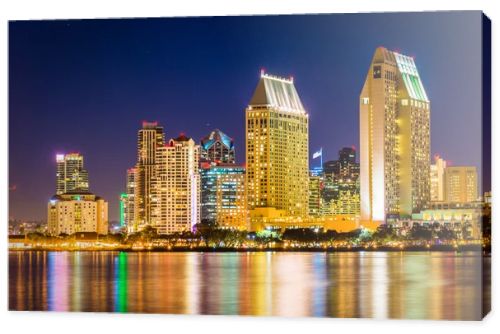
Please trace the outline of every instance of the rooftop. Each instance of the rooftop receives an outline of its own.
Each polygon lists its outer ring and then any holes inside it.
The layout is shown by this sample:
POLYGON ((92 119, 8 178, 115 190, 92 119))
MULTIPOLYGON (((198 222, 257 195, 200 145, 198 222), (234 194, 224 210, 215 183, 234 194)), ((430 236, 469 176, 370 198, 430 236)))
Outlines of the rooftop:
POLYGON ((219 141, 223 143, 227 148, 231 149, 234 147, 234 143, 233 139, 218 129, 214 129, 207 137, 202 138, 201 143, 202 146, 205 150, 208 149, 214 144, 219 141))
POLYGON ((278 109, 277 110, 303 114, 306 113, 295 87, 293 78, 289 78, 289 79, 267 74, 262 71, 261 76, 249 105, 250 107, 255 106, 265 106, 278 109))
POLYGON ((416 66, 413 58, 399 53, 395 51, 391 51, 383 47, 378 47, 374 57, 375 62, 382 62, 396 64, 400 72, 409 95, 412 99, 429 102, 429 100, 423 85, 416 66))

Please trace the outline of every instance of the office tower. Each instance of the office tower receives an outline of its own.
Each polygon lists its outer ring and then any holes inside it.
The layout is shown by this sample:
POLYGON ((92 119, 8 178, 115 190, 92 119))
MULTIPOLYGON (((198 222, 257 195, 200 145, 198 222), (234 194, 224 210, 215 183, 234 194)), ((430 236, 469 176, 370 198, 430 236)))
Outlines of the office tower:
POLYGON ((85 192, 89 190, 88 172, 84 168, 84 163, 83 156, 78 153, 71 153, 67 154, 57 154, 56 157, 56 194, 61 194, 73 191, 83 191, 85 192))
POLYGON ((360 171, 359 163, 356 162, 356 151, 354 147, 344 147, 339 151, 338 168, 339 168, 338 173, 340 177, 347 178, 353 178, 357 179, 359 176, 359 169, 360 171))
POLYGON ((323 170, 325 174, 330 175, 334 175, 337 177, 343 176, 344 177, 359 177, 359 170, 360 168, 359 163, 356 162, 356 151, 354 147, 345 147, 338 151, 338 160, 326 161, 323 165, 323 170))
POLYGON ((248 228, 247 223, 247 215, 245 189, 245 167, 232 164, 223 164, 213 165, 207 162, 201 164, 200 174, 201 178, 201 221, 205 223, 215 223, 222 227, 236 228, 242 230, 248 228))
POLYGON ((435 163, 430 165, 430 181, 431 185, 430 200, 433 201, 444 201, 444 173, 446 166, 446 161, 442 159, 439 155, 434 156, 435 163))
POLYGON ((136 186, 137 168, 129 168, 126 175, 127 179, 126 180, 126 191, 125 196, 126 194, 124 209, 124 217, 125 221, 124 222, 128 232, 131 233, 137 232, 138 230, 137 222, 135 218, 135 202, 136 186))
POLYGON ((100 234, 108 234, 108 203, 101 198, 88 192, 72 191, 52 197, 48 204, 48 233, 55 236, 63 234, 70 235, 79 232, 94 232, 100 234))
POLYGON ((360 201, 359 184, 358 180, 343 179, 338 182, 338 194, 336 199, 332 203, 331 209, 332 214, 337 215, 360 215, 360 201))
POLYGON ((360 177, 361 197, 361 220, 384 221, 388 218, 408 217, 413 213, 417 213, 428 205, 430 198, 430 104, 413 58, 380 47, 376 49, 360 97, 360 153, 361 173, 360 177))
POLYGON ((119 199, 119 221, 120 227, 125 227, 127 222, 127 216, 126 212, 128 208, 128 194, 124 193, 121 193, 119 199))
POLYGON ((144 121, 141 128, 138 132, 138 153, 136 169, 136 174, 134 200, 135 200, 134 209, 135 215, 134 220, 134 224, 137 230, 141 230, 145 226, 151 224, 151 203, 152 195, 151 191, 152 181, 154 177, 156 165, 157 149, 164 146, 165 138, 163 127, 159 126, 157 122, 148 122, 144 121))
POLYGON ((294 85, 293 78, 287 79, 274 76, 262 72, 260 79, 252 98, 246 110, 246 128, 247 196, 249 210, 271 208, 284 211, 287 216, 304 217, 308 215, 309 172, 308 153, 308 115, 304 108, 294 85))
POLYGON ((316 217, 321 215, 321 209, 322 203, 321 194, 322 180, 322 176, 311 170, 309 178, 309 202, 308 206, 309 212, 309 216, 316 217))
POLYGON ((478 192, 477 171, 476 167, 470 166, 455 166, 451 167, 446 167, 444 171, 444 185, 445 201, 451 203, 468 203, 478 201, 478 192))
POLYGON ((326 174, 336 174, 338 173, 340 169, 338 160, 330 160, 323 163, 323 172, 326 174))
POLYGON ((334 203, 338 199, 339 193, 339 186, 337 180, 338 176, 340 172, 340 164, 338 160, 331 160, 323 163, 323 186, 321 190, 321 194, 322 204, 320 210, 322 216, 330 216, 335 214, 335 210, 334 203))
POLYGON ((219 163, 226 163, 235 164, 235 152, 234 143, 233 139, 228 136, 224 133, 218 129, 214 129, 208 136, 204 137, 201 141, 201 161, 209 162, 214 164, 219 163))
POLYGON ((355 164, 356 162, 356 151, 354 147, 343 147, 339 152, 339 161, 343 163, 343 165, 351 164, 355 164))
POLYGON ((200 222, 200 186, 199 165, 200 147, 191 139, 182 134, 178 138, 172 139, 166 145, 156 148, 156 170, 152 185, 152 198, 151 202, 152 208, 152 226, 155 227, 160 234, 168 234, 178 232, 191 231, 195 225, 200 222))
POLYGON ((360 167, 356 160, 356 150, 352 147, 345 147, 340 150, 338 154, 338 160, 328 161, 323 164, 324 175, 323 186, 321 191, 322 203, 321 213, 326 216, 342 214, 359 215, 360 211, 359 188, 359 179, 360 167))

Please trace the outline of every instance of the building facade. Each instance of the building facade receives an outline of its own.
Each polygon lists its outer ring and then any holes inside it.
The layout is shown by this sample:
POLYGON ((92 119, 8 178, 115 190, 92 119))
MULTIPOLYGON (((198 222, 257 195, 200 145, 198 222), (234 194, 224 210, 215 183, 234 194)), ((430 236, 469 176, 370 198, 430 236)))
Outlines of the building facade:
POLYGON ((235 164, 235 153, 234 140, 218 129, 216 129, 201 140, 201 161, 213 163, 213 164, 222 163, 235 164))
POLYGON ((200 146, 195 144, 192 138, 182 135, 177 138, 172 139, 165 145, 156 149, 156 159, 155 157, 156 168, 155 175, 152 181, 152 192, 151 202, 152 210, 151 214, 152 218, 152 226, 156 228, 158 233, 163 234, 191 231, 195 225, 200 222, 200 181, 199 168, 200 146))
POLYGON ((360 97, 360 161, 361 219, 365 221, 382 221, 394 217, 406 217, 427 207, 430 200, 430 104, 413 58, 379 47, 375 52, 360 97))
POLYGON ((439 201, 445 201, 444 186, 444 173, 446 166, 446 161, 442 159, 438 154, 434 158, 435 163, 430 165, 430 179, 431 187, 430 200, 434 202, 439 201))
POLYGON ((63 234, 70 235, 80 232, 94 232, 100 234, 108 234, 108 203, 101 198, 88 192, 70 192, 52 197, 48 204, 48 231, 49 235, 57 236, 63 234))
POLYGON ((136 221, 135 214, 135 202, 136 204, 135 198, 137 182, 136 183, 137 175, 137 168, 131 168, 127 170, 127 177, 126 188, 127 202, 125 214, 125 222, 128 231, 133 231, 137 229, 135 225, 136 221))
POLYGON ((243 230, 248 228, 245 186, 245 167, 232 164, 223 164, 213 165, 209 163, 202 163, 200 172, 201 178, 201 222, 214 223, 222 227, 243 230))
POLYGON ((128 168, 126 175, 126 190, 124 194, 122 194, 123 200, 124 201, 123 205, 124 215, 123 213, 124 224, 128 233, 133 233, 138 231, 137 221, 135 218, 135 214, 136 202, 135 200, 136 188, 137 168, 128 168))
POLYGON ((322 200, 321 195, 323 179, 322 175, 315 175, 315 172, 310 172, 309 181, 309 203, 308 208, 309 212, 309 216, 316 217, 321 215, 322 200))
POLYGON ((127 214, 126 214, 128 207, 128 194, 124 193, 121 193, 119 199, 119 224, 120 228, 123 228, 127 226, 127 214))
POLYGON ((444 185, 445 201, 449 203, 471 203, 479 200, 478 190, 477 171, 476 167, 470 166, 455 166, 451 167, 446 167, 444 171, 444 185))
POLYGON ((308 129, 308 115, 302 104, 294 84, 293 78, 287 79, 266 74, 262 71, 260 79, 252 98, 246 110, 246 159, 247 167, 246 180, 248 209, 253 210, 259 208, 274 208, 278 210, 284 210, 287 215, 299 217, 308 217, 309 192, 308 129))
POLYGON ((144 121, 142 127, 138 132, 138 149, 137 162, 135 170, 134 208, 134 216, 133 231, 140 231, 144 226, 151 225, 152 221, 151 217, 152 205, 152 185, 155 174, 156 168, 157 150, 165 145, 165 135, 162 127, 156 122, 148 122, 144 121))
POLYGON ((88 171, 84 169, 84 160, 82 155, 78 153, 70 153, 68 154, 56 154, 56 194, 61 194, 73 191, 81 191, 85 192, 89 191, 88 171))
POLYGON ((338 160, 327 161, 323 165, 323 186, 321 190, 322 206, 321 211, 323 216, 340 215, 360 215, 360 187, 359 183, 360 165, 356 161, 356 151, 354 147, 345 147, 340 150, 338 154, 338 160))

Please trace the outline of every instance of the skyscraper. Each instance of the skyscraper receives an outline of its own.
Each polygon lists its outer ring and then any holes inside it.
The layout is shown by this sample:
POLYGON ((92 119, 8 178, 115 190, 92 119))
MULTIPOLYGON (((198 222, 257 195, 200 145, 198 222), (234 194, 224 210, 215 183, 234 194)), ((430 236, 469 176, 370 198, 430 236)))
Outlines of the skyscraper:
POLYGON ((314 175, 314 172, 311 172, 309 178, 309 205, 308 203, 309 216, 315 217, 320 216, 321 212, 322 200, 321 196, 322 180, 323 179, 322 175, 314 175))
POLYGON ((323 185, 321 192, 322 202, 322 206, 321 210, 322 214, 327 216, 332 215, 344 214, 359 215, 359 208, 360 204, 359 197, 359 179, 360 167, 356 160, 356 150, 352 147, 343 147, 338 154, 338 160, 328 161, 323 164, 324 168, 323 185))
POLYGON ((293 78, 287 79, 262 73, 252 98, 246 110, 246 147, 247 175, 246 179, 248 206, 250 210, 261 208, 273 208, 284 211, 288 216, 304 217, 308 215, 309 172, 308 151, 308 115, 302 104, 294 84, 293 78))
POLYGON ((444 171, 444 185, 445 201, 451 203, 468 203, 478 201, 478 192, 477 171, 476 167, 470 166, 455 166, 451 167, 446 167, 444 171))
POLYGON ((119 220, 120 228, 127 226, 127 216, 126 212, 128 208, 128 194, 124 193, 121 193, 119 199, 119 213, 120 217, 119 220))
POLYGON ((137 168, 128 168, 126 175, 126 190, 124 198, 124 206, 123 204, 124 212, 124 223, 129 233, 137 232, 138 228, 135 217, 135 204, 136 184, 137 168))
POLYGON ((430 181, 431 185, 430 190, 431 188, 430 201, 444 201, 444 173, 446 166, 446 161, 442 159, 439 155, 434 156, 435 163, 430 165, 430 181))
POLYGON ((135 178, 134 209, 134 224, 138 230, 142 229, 145 225, 151 224, 151 197, 152 199, 151 189, 152 181, 155 175, 156 163, 156 153, 158 148, 164 146, 165 138, 163 127, 159 126, 157 122, 148 122, 144 121, 138 133, 138 153, 135 178))
POLYGON ((221 164, 213 165, 207 162, 201 164, 200 176, 201 174, 201 221, 209 223, 217 223, 219 226, 240 229, 247 229, 247 215, 245 187, 245 167, 232 164, 221 164))
POLYGON ((235 164, 235 152, 234 143, 233 139, 228 136, 224 133, 218 129, 214 129, 208 136, 204 137, 201 141, 201 160, 207 162, 214 163, 226 163, 235 164))
POLYGON ((177 138, 172 139, 165 145, 156 148, 156 157, 155 159, 156 169, 151 188, 151 216, 152 226, 155 227, 160 234, 168 234, 178 232, 191 231, 194 226, 200 222, 200 183, 199 166, 200 146, 195 144, 194 140, 182 134, 177 138))
POLYGON ((428 205, 430 198, 430 104, 413 58, 379 47, 375 52, 360 97, 360 153, 361 173, 360 177, 361 197, 361 220, 383 221, 392 217, 407 217, 413 213, 417 213, 428 205))
POLYGON ((78 153, 71 153, 67 154, 56 154, 56 194, 60 195, 61 194, 73 191, 83 191, 85 192, 89 190, 88 172, 84 168, 84 160, 82 155, 78 153))

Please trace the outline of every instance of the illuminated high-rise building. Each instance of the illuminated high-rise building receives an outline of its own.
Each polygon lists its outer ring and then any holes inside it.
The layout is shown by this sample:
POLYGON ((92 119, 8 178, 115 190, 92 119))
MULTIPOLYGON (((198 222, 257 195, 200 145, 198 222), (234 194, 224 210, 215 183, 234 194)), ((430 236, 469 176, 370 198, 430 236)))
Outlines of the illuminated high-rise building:
POLYGON ((127 219, 128 221, 126 212, 128 208, 128 194, 124 193, 121 193, 119 199, 119 220, 120 228, 126 227, 127 219))
POLYGON ((136 182, 137 168, 128 168, 126 175, 126 192, 120 195, 120 223, 122 227, 126 227, 126 229, 129 233, 133 233, 138 231, 138 227, 135 218, 135 204, 136 182))
POLYGON ((48 216, 47 225, 49 235, 60 235, 62 234, 71 235, 78 232, 92 232, 100 234, 108 234, 108 203, 103 199, 88 192, 76 191, 71 191, 63 194, 53 196, 48 203, 48 216))
POLYGON ((338 154, 338 160, 327 161, 323 165, 324 174, 323 179, 323 186, 321 190, 322 204, 321 213, 325 216, 344 214, 359 215, 359 209, 360 205, 359 196, 359 181, 360 165, 356 161, 356 151, 354 147, 343 147, 338 154))
POLYGON ((435 202, 438 201, 444 201, 444 172, 446 168, 446 161, 442 159, 439 155, 434 156, 435 163, 430 165, 430 181, 431 185, 430 189, 430 200, 435 202))
POLYGON ((322 175, 315 175, 314 171, 311 171, 309 178, 309 205, 308 203, 309 216, 315 217, 320 216, 321 212, 322 200, 321 196, 322 180, 323 179, 322 175))
POLYGON ((85 192, 89 190, 88 172, 84 168, 84 160, 82 155, 78 153, 71 153, 67 154, 56 154, 56 194, 60 195, 68 192, 77 191, 81 191, 85 192))
POLYGON ((224 133, 218 129, 214 129, 208 136, 204 137, 201 141, 201 161, 208 162, 215 164, 220 163, 224 163, 235 164, 235 153, 234 140, 224 133))
POLYGON ((430 198, 430 104, 413 58, 379 47, 375 52, 360 97, 360 166, 361 220, 383 221, 393 217, 408 217, 413 213, 417 213, 428 206, 430 198))
POLYGON ((201 177, 201 221, 208 223, 216 223, 220 226, 243 230, 248 228, 245 187, 245 167, 232 164, 220 164, 214 165, 204 161, 201 165, 200 175, 201 177))
POLYGON ((334 215, 360 215, 360 204, 359 183, 357 186, 357 181, 351 180, 343 180, 338 183, 339 187, 338 194, 336 198, 330 203, 330 212, 334 215))
POLYGON ((476 167, 470 166, 455 166, 451 167, 446 167, 444 171, 444 193, 445 201, 449 203, 468 203, 478 201, 478 192, 477 171, 476 167))
POLYGON ((159 126, 157 122, 148 122, 144 121, 141 128, 138 132, 138 150, 137 163, 135 173, 134 211, 134 225, 136 230, 140 230, 145 226, 151 224, 151 203, 152 195, 151 191, 152 181, 155 175, 157 154, 157 149, 164 146, 165 138, 163 127, 159 126))
POLYGON ((283 210, 286 215, 298 217, 307 217, 308 213, 309 178, 308 143, 308 115, 302 104, 294 84, 293 78, 287 79, 274 76, 262 72, 260 79, 252 98, 246 110, 246 127, 247 197, 249 209, 274 208, 278 210, 283 210))
POLYGON ((168 234, 179 232, 191 231, 195 225, 200 222, 200 184, 199 165, 200 147, 191 139, 182 134, 178 138, 172 139, 165 145, 156 148, 156 157, 155 159, 156 169, 152 184, 151 199, 151 205, 152 209, 151 214, 152 226, 155 227, 160 234, 168 234))

